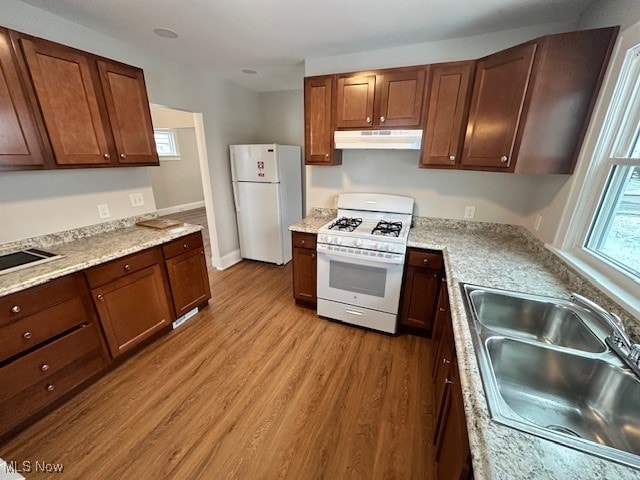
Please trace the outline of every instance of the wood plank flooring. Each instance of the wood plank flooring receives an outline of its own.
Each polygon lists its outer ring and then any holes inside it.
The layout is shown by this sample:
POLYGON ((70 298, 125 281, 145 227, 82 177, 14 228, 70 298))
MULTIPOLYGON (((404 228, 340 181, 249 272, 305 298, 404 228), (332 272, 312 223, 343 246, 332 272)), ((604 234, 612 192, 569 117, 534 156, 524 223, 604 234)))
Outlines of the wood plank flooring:
MULTIPOLYGON (((393 337, 318 318, 314 311, 295 306, 291 293, 291 264, 281 268, 257 262, 244 261, 225 271, 209 271, 213 297, 210 306, 182 327, 161 338, 63 406, 0 447, 0 457, 7 461, 35 460, 64 464, 64 473, 54 478, 77 479, 380 479, 433 478, 431 437, 433 421, 430 383, 430 341, 410 335, 393 337)), ((52 478, 42 474, 30 474, 27 478, 52 478)))

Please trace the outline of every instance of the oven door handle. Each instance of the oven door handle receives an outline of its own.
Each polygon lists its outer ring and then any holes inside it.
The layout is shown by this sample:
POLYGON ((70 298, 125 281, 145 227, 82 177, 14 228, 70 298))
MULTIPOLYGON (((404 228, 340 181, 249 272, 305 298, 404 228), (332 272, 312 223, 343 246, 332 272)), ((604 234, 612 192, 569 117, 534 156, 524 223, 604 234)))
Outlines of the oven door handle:
POLYGON ((331 257, 354 260, 356 264, 375 266, 380 266, 381 263, 388 264, 393 264, 400 265, 404 263, 404 255, 398 254, 386 254, 379 252, 383 255, 390 255, 390 258, 385 257, 373 256, 359 254, 343 251, 329 250, 329 246, 324 244, 317 244, 317 253, 331 257))

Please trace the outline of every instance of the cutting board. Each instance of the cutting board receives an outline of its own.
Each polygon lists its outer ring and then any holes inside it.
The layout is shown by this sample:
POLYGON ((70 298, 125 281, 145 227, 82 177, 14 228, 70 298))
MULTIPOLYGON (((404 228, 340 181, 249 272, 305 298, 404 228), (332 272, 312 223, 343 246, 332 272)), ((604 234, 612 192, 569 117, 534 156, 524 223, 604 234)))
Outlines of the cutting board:
POLYGON ((165 229, 179 226, 184 225, 182 221, 167 219, 153 219, 137 222, 136 225, 141 226, 157 229, 165 229))

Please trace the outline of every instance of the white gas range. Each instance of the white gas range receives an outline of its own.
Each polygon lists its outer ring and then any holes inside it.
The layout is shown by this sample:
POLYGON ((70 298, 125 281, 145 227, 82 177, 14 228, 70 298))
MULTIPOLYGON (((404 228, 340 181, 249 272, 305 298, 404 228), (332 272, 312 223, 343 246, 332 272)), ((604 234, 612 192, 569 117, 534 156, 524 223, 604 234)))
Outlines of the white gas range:
POLYGON ((340 195, 338 201, 338 217, 319 229, 317 244, 318 262, 317 277, 318 315, 389 333, 395 334, 407 240, 412 218, 413 198, 392 195, 352 193, 340 195))

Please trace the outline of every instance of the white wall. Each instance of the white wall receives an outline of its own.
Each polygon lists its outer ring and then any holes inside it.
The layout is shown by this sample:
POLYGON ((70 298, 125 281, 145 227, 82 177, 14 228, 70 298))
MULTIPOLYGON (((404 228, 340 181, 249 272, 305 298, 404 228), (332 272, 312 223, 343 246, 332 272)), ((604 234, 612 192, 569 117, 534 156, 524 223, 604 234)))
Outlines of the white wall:
MULTIPOLYGON (((239 248, 232 202, 228 161, 228 144, 233 143, 252 143, 260 138, 260 115, 259 94, 209 73, 142 50, 108 36, 16 0, 0 0, 0 25, 49 39, 143 68, 149 96, 151 102, 179 109, 203 113, 215 213, 220 253, 224 255, 239 248)), ((21 225, 8 234, 0 230, 0 243, 34 235, 34 223, 38 235, 76 227, 79 219, 85 224, 99 222, 96 206, 107 194, 113 218, 121 218, 137 214, 143 210, 129 208, 127 189, 131 178, 136 180, 138 190, 145 190, 146 208, 153 211, 154 205, 147 169, 153 166, 118 170, 82 170, 83 182, 72 181, 77 174, 73 172, 9 173, 0 174, 0 199, 23 212, 21 225), (38 196, 38 186, 56 183, 63 189, 47 199, 29 198, 38 196), (65 200, 64 216, 60 212, 61 204, 54 199, 58 196, 78 201, 65 200), (34 184, 35 175, 41 179, 34 184)), ((0 210, 0 225, 5 223, 6 208, 0 210)))
MULTIPOLYGON (((532 216, 534 207, 544 208, 551 203, 566 180, 566 176, 520 175, 496 173, 418 169, 419 152, 369 151, 343 151, 343 166, 327 167, 306 167, 306 211, 315 206, 333 207, 337 194, 343 191, 377 191, 408 195, 415 198, 417 215, 457 219, 463 217, 465 206, 476 205, 476 220, 504 223, 525 224, 532 216)), ((545 34, 574 30, 576 23, 561 22, 475 36, 388 49, 327 57, 305 59, 305 76, 330 73, 478 58, 545 34)), ((540 229, 548 224, 543 222, 540 229)))
POLYGON ((640 21, 640 1, 636 0, 599 0, 592 3, 588 9, 583 14, 579 20, 578 28, 583 29, 605 27, 609 26, 620 25, 621 31, 640 21))
POLYGON ((295 90, 268 92, 260 93, 261 123, 261 141, 265 143, 275 143, 304 146, 304 108, 303 89, 295 90))

